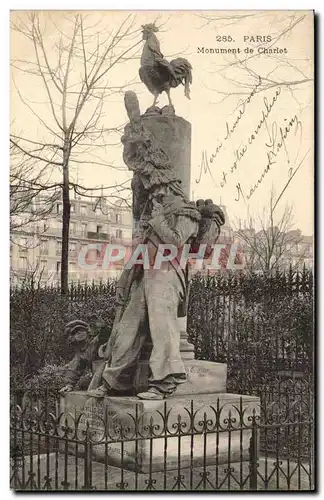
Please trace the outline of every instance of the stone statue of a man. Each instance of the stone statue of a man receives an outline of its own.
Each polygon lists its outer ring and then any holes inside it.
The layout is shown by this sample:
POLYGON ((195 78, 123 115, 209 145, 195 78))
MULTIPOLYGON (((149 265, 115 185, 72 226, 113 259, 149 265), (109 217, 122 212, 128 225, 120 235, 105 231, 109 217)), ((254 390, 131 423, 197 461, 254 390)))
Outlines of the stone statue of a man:
POLYGON ((184 365, 180 355, 180 330, 177 318, 185 314, 188 286, 188 269, 187 265, 181 267, 179 262, 182 248, 185 244, 190 244, 198 234, 201 215, 194 205, 180 195, 171 192, 163 185, 152 189, 150 194, 153 210, 143 237, 143 242, 146 246, 150 267, 136 264, 132 277, 132 283, 128 302, 103 354, 106 361, 102 374, 102 385, 96 389, 88 391, 89 396, 103 397, 111 391, 124 393, 132 389, 135 369, 142 349, 145 343, 152 341, 152 349, 149 361, 150 375, 147 392, 139 393, 138 397, 144 399, 162 399, 172 394, 176 390, 177 385, 186 381, 186 374, 184 365), (162 244, 172 245, 176 250, 176 256, 172 261, 162 262, 161 266, 155 265, 162 244))

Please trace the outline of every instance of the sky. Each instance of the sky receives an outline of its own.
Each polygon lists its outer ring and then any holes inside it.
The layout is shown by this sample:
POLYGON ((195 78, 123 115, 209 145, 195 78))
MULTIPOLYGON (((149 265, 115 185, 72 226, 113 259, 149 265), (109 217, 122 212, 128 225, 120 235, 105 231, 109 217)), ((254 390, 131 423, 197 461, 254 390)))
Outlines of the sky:
MULTIPOLYGON (((121 44, 121 50, 136 43, 139 53, 131 52, 133 58, 117 63, 107 76, 110 86, 134 90, 138 96, 142 113, 153 103, 153 97, 138 78, 139 58, 143 44, 140 31, 141 25, 155 21, 160 30, 157 34, 164 56, 169 60, 181 56, 189 60, 193 68, 193 81, 190 101, 184 96, 183 87, 170 91, 176 113, 190 122, 192 127, 191 172, 191 192, 193 199, 210 198, 226 207, 229 218, 233 225, 258 217, 269 207, 270 193, 273 188, 277 201, 274 217, 279 219, 287 204, 293 205, 294 225, 307 235, 313 234, 314 159, 313 96, 313 17, 312 11, 278 11, 148 12, 90 11, 82 13, 90 45, 97 36, 104 41, 111 30, 115 31, 126 18, 133 23, 132 36, 121 44), (220 53, 220 49, 231 49, 232 53, 220 53)), ((27 67, 24 61, 35 61, 34 45, 20 33, 11 29, 11 59, 14 64, 11 71, 11 132, 37 142, 55 139, 43 125, 48 124, 56 131, 43 80, 38 76, 18 71, 18 67, 27 67), (31 111, 36 110, 42 122, 31 111)), ((123 163, 120 135, 112 133, 97 141, 91 149, 83 148, 75 155, 71 170, 72 177, 88 188, 118 184, 132 177, 123 163)), ((39 17, 47 53, 51 64, 56 65, 60 32, 70 33, 75 12, 43 11, 39 17)), ((103 102, 101 124, 107 130, 127 122, 122 92, 112 93, 103 102)), ((28 12, 11 12, 11 22, 21 27, 28 26, 28 12)), ((70 84, 72 90, 83 69, 76 62, 70 84)), ((50 180, 61 179, 60 167, 53 167, 50 180)), ((60 115, 61 103, 58 96, 54 104, 56 112, 60 115)), ((167 105, 167 98, 164 93, 159 100, 159 106, 167 105)))

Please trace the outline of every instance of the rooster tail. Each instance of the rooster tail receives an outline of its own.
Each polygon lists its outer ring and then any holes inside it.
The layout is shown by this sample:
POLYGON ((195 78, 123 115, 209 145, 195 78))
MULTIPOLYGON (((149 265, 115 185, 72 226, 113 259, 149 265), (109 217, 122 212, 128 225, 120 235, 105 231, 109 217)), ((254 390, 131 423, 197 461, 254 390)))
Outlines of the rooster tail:
POLYGON ((180 83, 184 84, 185 90, 184 88, 184 93, 187 98, 190 99, 190 85, 192 82, 192 67, 190 63, 186 59, 182 58, 177 58, 170 62, 171 67, 172 67, 175 78, 173 76, 171 83, 171 87, 177 87, 180 83))

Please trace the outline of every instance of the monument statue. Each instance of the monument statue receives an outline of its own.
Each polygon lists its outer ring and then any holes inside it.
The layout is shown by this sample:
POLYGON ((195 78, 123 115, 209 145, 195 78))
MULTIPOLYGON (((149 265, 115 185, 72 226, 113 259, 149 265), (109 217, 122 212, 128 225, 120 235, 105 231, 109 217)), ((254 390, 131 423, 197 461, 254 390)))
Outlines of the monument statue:
MULTIPOLYGON (((227 365, 195 358, 192 345, 187 341, 186 320, 191 272, 189 254, 210 256, 225 221, 224 212, 210 199, 190 202, 191 124, 183 118, 176 115, 169 94, 171 88, 184 82, 187 98, 192 79, 190 62, 180 58, 169 63, 163 57, 155 33, 157 29, 153 24, 143 26, 144 49, 141 61, 140 77, 154 96, 154 105, 141 114, 136 93, 129 91, 125 93, 125 105, 129 120, 122 138, 124 162, 133 174, 132 184, 133 200, 133 252, 118 281, 116 289, 116 315, 110 336, 107 342, 88 341, 87 355, 79 354, 69 368, 67 386, 63 388, 60 406, 63 415, 78 407, 87 412, 87 421, 98 435, 106 436, 106 429, 116 429, 116 435, 128 437, 125 443, 107 447, 103 442, 90 448, 94 459, 122 468, 147 473, 154 466, 154 471, 164 471, 166 466, 165 439, 163 435, 156 435, 153 448, 151 439, 146 432, 153 422, 156 429, 174 429, 188 418, 188 404, 201 425, 203 414, 211 430, 216 425, 218 414, 211 413, 210 405, 223 404, 229 416, 240 405, 242 395, 226 394, 227 365), (80 374, 80 358, 89 360, 99 356, 100 362, 93 369, 93 377, 87 391, 72 391, 71 387, 80 374), (157 96, 164 91, 168 94, 170 106, 156 107, 157 96), (127 446, 127 456, 120 453, 123 445, 127 446)), ((230 445, 221 439, 215 456, 216 431, 209 433, 207 454, 201 446, 201 434, 195 442, 195 452, 200 465, 207 457, 210 464, 227 463, 229 451, 236 456, 248 455, 250 434, 246 434, 243 449, 238 439, 230 445)), ((181 444, 181 464, 185 467, 193 467, 188 457, 192 457, 193 445, 189 434, 181 444)), ((179 468, 179 459, 173 459, 173 450, 178 450, 178 436, 168 442, 167 469, 179 468)), ((246 409, 252 399, 244 396, 246 409)))
POLYGON ((154 96, 153 108, 156 105, 159 94, 165 91, 167 94, 170 106, 173 106, 170 96, 170 88, 174 88, 181 84, 185 86, 185 96, 190 100, 190 85, 192 82, 192 66, 185 58, 177 58, 169 62, 165 59, 160 49, 160 45, 155 33, 159 29, 153 24, 147 24, 142 26, 143 39, 145 42, 141 59, 141 66, 139 70, 140 79, 154 96))
MULTIPOLYGON (((86 350, 88 363, 94 360, 96 350, 102 360, 96 369, 87 395, 98 398, 114 394, 126 395, 134 393, 134 381, 142 351, 149 345, 151 350, 148 361, 149 373, 146 391, 136 391, 140 399, 162 399, 173 394, 178 385, 186 381, 186 371, 180 352, 181 327, 178 318, 186 316, 190 277, 188 259, 180 260, 185 245, 196 253, 202 243, 208 248, 218 239, 220 227, 224 222, 224 213, 211 200, 190 202, 183 188, 180 172, 184 167, 176 164, 177 155, 190 167, 190 155, 180 143, 190 145, 190 124, 181 118, 175 116, 169 93, 171 88, 183 83, 185 87, 185 94, 189 99, 189 86, 192 81, 191 65, 186 59, 178 58, 169 63, 164 59, 154 32, 158 31, 154 24, 143 25, 143 38, 145 42, 139 71, 141 79, 154 95, 154 107, 159 93, 167 92, 170 105, 161 110, 149 108, 142 116, 136 94, 131 91, 125 92, 125 105, 129 120, 122 138, 124 162, 133 173, 132 178, 134 231, 133 241, 140 246, 143 256, 141 265, 136 260, 127 264, 117 284, 117 308, 114 324, 108 342, 100 346, 94 341, 86 350), (166 259, 163 253, 166 245, 173 256, 166 259)), ((72 363, 67 378, 67 385, 61 392, 69 392, 81 369, 80 358, 85 365, 84 356, 78 355, 72 363)))
POLYGON ((181 181, 176 175, 169 157, 165 151, 156 145, 154 138, 144 125, 141 119, 137 97, 132 91, 125 94, 125 104, 130 122, 125 128, 125 133, 122 139, 124 147, 124 160, 130 170, 134 172, 132 185, 133 193, 133 212, 143 222, 140 232, 139 240, 144 246, 147 257, 148 266, 136 264, 125 268, 117 286, 117 312, 112 332, 106 345, 100 347, 100 354, 104 361, 100 369, 100 378, 96 372, 94 378, 102 381, 98 388, 92 382, 87 394, 95 398, 118 392, 124 395, 133 391, 133 382, 138 360, 143 346, 149 342, 153 343, 149 361, 150 375, 147 391, 137 394, 140 399, 162 399, 172 394, 180 383, 186 382, 186 372, 180 353, 180 328, 176 318, 186 315, 190 275, 188 261, 182 266, 180 262, 183 248, 186 244, 194 249, 200 244, 214 244, 219 234, 219 228, 224 222, 223 211, 209 200, 198 200, 197 205, 186 198, 181 187, 181 181), (160 245, 171 245, 177 250, 174 259, 164 262, 157 266, 157 259, 161 259, 160 245))
POLYGON ((186 374, 179 347, 180 341, 180 331, 177 323, 178 313, 186 300, 187 282, 187 269, 176 266, 170 261, 158 270, 153 268, 160 244, 171 244, 179 248, 191 241, 198 234, 200 215, 199 211, 182 197, 166 192, 159 186, 151 191, 153 206, 152 218, 148 222, 142 242, 147 245, 150 268, 137 267, 133 276, 133 281, 129 301, 120 319, 114 335, 107 344, 108 352, 103 353, 107 360, 102 376, 104 384, 95 391, 88 391, 88 395, 100 397, 105 396, 111 388, 123 392, 131 389, 134 377, 134 370, 142 348, 149 337, 153 345, 149 363, 151 374, 148 391, 137 395, 144 399, 160 399, 173 393, 177 385, 186 381, 186 374))
POLYGON ((83 375, 86 369, 91 369, 94 362, 99 359, 99 352, 100 346, 106 343, 108 338, 108 334, 106 326, 103 321, 95 316, 92 319, 92 326, 87 322, 79 320, 70 321, 65 328, 65 334, 67 337, 68 343, 75 349, 75 354, 73 358, 65 367, 65 377, 66 385, 59 391, 63 394, 72 391, 83 375))

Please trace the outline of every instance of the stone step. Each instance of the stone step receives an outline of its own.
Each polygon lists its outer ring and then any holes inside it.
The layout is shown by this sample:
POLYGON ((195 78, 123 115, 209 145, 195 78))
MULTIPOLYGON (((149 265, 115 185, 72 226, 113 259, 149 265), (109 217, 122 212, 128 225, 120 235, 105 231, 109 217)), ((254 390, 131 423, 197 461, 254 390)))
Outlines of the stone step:
MULTIPOLYGON (((185 395, 177 394, 163 401, 140 400, 135 397, 107 397, 100 400, 88 397, 86 393, 74 392, 65 395, 61 402, 61 411, 70 415, 70 424, 73 428, 72 415, 77 418, 81 413, 85 413, 79 422, 79 432, 86 427, 86 421, 89 421, 89 433, 92 444, 91 449, 92 459, 126 469, 144 473, 151 471, 175 470, 196 466, 209 465, 247 460, 249 455, 250 438, 252 433, 250 427, 251 423, 249 419, 253 413, 259 416, 259 397, 224 393, 185 395)), ((76 446, 69 442, 69 450, 73 455, 76 446)), ((78 453, 82 452, 79 445, 78 453)))

